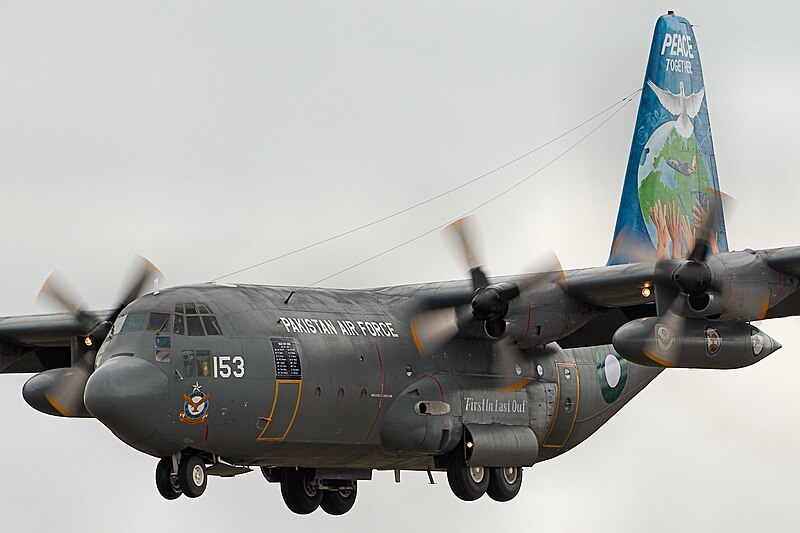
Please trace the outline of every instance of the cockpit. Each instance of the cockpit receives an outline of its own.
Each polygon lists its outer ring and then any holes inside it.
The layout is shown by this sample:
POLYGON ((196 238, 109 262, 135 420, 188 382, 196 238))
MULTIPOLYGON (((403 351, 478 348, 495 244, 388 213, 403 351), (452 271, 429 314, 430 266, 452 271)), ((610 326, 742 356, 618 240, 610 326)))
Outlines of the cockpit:
POLYGON ((164 344, 170 340, 162 336, 175 335, 194 337, 205 336, 223 336, 222 329, 216 317, 206 303, 194 303, 181 303, 175 304, 173 312, 155 311, 134 311, 120 315, 115 322, 105 340, 98 351, 95 366, 99 366, 109 358, 108 347, 115 337, 123 338, 126 333, 149 331, 155 335, 156 356, 158 353, 159 343, 164 344))

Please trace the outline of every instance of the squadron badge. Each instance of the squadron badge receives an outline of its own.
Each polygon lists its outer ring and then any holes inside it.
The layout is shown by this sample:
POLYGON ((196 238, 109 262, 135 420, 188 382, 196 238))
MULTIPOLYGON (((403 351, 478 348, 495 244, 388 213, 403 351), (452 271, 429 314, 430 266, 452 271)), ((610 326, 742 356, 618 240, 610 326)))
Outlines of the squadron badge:
POLYGON ((208 416, 209 401, 211 397, 210 393, 204 395, 201 391, 202 386, 197 381, 193 386, 193 390, 189 395, 185 394, 183 396, 185 402, 183 411, 179 415, 179 421, 189 424, 196 424, 204 422, 208 416))
POLYGON ((705 327, 706 350, 708 357, 714 357, 720 351, 721 345, 722 340, 720 335, 716 329, 708 326, 705 327))
POLYGON ((668 352, 674 346, 675 338, 672 332, 665 324, 657 323, 655 327, 655 338, 658 349, 662 352, 668 352))

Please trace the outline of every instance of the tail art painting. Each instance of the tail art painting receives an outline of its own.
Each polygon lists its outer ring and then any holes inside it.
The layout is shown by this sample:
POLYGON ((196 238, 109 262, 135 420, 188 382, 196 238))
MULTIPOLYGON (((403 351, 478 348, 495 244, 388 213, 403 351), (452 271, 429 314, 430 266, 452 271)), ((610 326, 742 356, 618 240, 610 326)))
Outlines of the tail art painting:
MULTIPOLYGON (((696 229, 709 211, 710 203, 720 201, 714 193, 719 187, 706 95, 697 43, 691 25, 685 18, 670 13, 658 19, 654 33, 623 188, 609 264, 620 264, 639 261, 643 251, 659 259, 684 257, 693 247, 696 229)), ((717 212, 710 250, 714 253, 729 251, 721 205, 717 212)))

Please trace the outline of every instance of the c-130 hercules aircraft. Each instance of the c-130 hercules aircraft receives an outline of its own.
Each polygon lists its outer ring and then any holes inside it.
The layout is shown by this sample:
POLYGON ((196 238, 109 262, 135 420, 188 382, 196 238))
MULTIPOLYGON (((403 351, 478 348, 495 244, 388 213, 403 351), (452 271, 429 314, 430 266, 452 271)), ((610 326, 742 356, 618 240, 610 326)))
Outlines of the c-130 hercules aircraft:
POLYGON ((42 290, 65 306, 68 313, 0 318, 0 373, 38 372, 23 387, 23 398, 37 410, 56 416, 97 418, 125 443, 157 458, 156 486, 166 499, 202 496, 209 476, 236 476, 259 466, 267 481, 279 483, 286 506, 302 515, 321 508, 331 514, 342 514, 353 508, 359 480, 370 480, 374 470, 446 471, 451 489, 460 500, 476 500, 485 494, 497 501, 510 501, 520 491, 523 468, 556 457, 589 437, 667 367, 734 369, 754 364, 781 347, 749 321, 800 314, 800 247, 729 252, 700 60, 692 26, 671 12, 656 23, 609 261, 607 266, 564 272, 556 265, 540 273, 490 279, 474 253, 465 222, 455 224, 470 270, 470 280, 362 290, 340 290, 208 283, 164 289, 139 297, 154 268, 145 261, 118 308, 105 312, 87 311, 52 277, 42 290))

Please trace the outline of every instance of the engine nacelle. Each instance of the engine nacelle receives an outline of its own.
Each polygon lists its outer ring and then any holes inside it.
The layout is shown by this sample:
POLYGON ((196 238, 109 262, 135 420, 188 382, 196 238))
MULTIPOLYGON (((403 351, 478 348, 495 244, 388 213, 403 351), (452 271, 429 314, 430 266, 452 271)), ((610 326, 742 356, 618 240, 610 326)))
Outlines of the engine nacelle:
POLYGON ((673 331, 673 327, 661 317, 650 317, 628 322, 617 330, 613 338, 613 345, 618 353, 633 363, 647 366, 664 367, 726 369, 740 368, 756 363, 780 348, 781 344, 754 326, 744 322, 722 323, 699 319, 685 319, 682 332, 673 331))
MULTIPOLYGON (((32 407, 40 412, 54 416, 68 416, 54 407, 48 398, 53 392, 57 386, 58 381, 64 375, 76 371, 72 368, 57 368, 41 372, 33 376, 24 384, 22 394, 26 402, 32 407)), ((81 406, 80 410, 75 414, 72 417, 88 418, 92 417, 85 408, 85 406, 81 406)))

